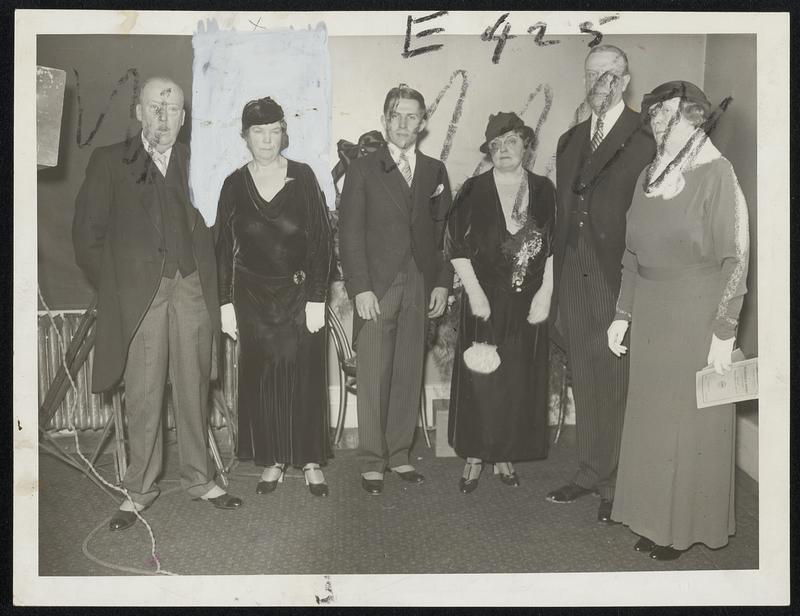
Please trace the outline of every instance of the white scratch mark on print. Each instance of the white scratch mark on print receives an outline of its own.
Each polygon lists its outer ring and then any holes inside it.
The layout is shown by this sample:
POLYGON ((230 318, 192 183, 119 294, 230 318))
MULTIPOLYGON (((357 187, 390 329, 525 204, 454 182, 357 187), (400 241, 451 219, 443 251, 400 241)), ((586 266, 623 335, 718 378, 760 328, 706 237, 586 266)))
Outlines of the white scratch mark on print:
POLYGON ((241 115, 244 105, 251 100, 269 96, 281 105, 284 111, 290 145, 283 153, 287 158, 310 164, 331 208, 335 202, 335 192, 330 171, 329 148, 331 137, 331 81, 326 29, 324 23, 307 30, 267 30, 259 28, 254 31, 237 32, 221 30, 215 20, 198 21, 197 33, 193 37, 194 58, 193 75, 190 185, 194 203, 208 224, 213 224, 220 190, 225 177, 251 159, 241 135, 241 115))

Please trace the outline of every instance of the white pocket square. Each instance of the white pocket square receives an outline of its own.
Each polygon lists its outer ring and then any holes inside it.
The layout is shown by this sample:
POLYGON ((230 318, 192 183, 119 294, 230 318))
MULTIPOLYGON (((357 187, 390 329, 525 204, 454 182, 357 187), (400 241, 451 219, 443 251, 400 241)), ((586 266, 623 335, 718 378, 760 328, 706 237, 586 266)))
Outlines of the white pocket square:
POLYGON ((444 190, 444 185, 440 183, 433 192, 430 197, 432 199, 438 197, 444 190))

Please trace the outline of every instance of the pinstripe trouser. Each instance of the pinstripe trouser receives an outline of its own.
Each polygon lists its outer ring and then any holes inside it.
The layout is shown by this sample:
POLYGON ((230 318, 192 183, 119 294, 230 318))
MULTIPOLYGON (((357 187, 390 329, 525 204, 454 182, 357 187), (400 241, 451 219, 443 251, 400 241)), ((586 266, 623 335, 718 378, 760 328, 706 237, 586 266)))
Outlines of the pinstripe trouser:
POLYGON ((413 258, 409 258, 405 269, 400 271, 384 296, 379 301, 381 313, 376 320, 365 322, 359 334, 357 346, 357 409, 361 472, 383 472, 387 466, 391 468, 409 463, 409 451, 412 444, 420 401, 424 362, 425 328, 427 304, 425 299, 424 280, 413 258))
POLYGON ((616 358, 607 347, 607 330, 615 315, 616 296, 608 286, 593 248, 580 235, 576 247, 566 244, 559 294, 559 303, 572 375, 572 386, 575 403, 578 469, 572 481, 585 488, 597 490, 602 498, 612 499, 618 462, 628 383, 629 354, 616 358))

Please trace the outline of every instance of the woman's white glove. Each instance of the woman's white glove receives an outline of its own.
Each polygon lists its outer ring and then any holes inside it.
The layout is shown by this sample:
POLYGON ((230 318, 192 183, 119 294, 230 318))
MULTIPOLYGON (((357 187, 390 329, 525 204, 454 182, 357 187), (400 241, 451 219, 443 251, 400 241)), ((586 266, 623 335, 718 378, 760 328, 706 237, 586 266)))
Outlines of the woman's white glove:
POLYGON ((551 293, 543 293, 539 290, 532 299, 530 309, 527 318, 528 323, 532 325, 538 324, 544 322, 549 316, 551 300, 551 293))
POLYGON ((716 373, 722 375, 730 370, 732 361, 731 357, 735 340, 735 336, 725 340, 720 340, 717 336, 712 334, 712 339, 707 360, 709 366, 713 367, 716 373))
POLYGON ((465 258, 458 258, 451 261, 455 270, 462 282, 465 291, 467 295, 473 315, 484 320, 488 320, 491 314, 491 308, 488 299, 478 281, 471 263, 469 259, 465 258))
POLYGON ((629 327, 629 321, 622 319, 618 319, 613 321, 607 331, 608 343, 609 348, 613 354, 619 357, 627 352, 627 347, 622 345, 622 341, 629 327))
POLYGON ((473 289, 467 292, 468 298, 473 315, 484 320, 488 320, 491 314, 491 307, 488 299, 480 285, 478 285, 473 289))
POLYGON ((325 302, 307 302, 305 306, 306 326, 310 333, 316 333, 325 326, 325 302))
POLYGON ((226 334, 234 340, 237 340, 237 321, 233 303, 227 303, 220 307, 221 326, 222 332, 226 334))

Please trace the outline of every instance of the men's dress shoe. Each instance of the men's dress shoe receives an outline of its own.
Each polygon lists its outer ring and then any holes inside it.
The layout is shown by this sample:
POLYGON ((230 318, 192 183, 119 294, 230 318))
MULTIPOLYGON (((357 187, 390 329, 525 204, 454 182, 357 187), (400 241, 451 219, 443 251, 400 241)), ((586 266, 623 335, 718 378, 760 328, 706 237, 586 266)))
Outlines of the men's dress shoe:
POLYGON ((664 561, 677 560, 683 552, 668 546, 656 546, 650 553, 650 557, 655 560, 664 561))
POLYGON ((655 543, 649 539, 645 537, 641 537, 634 546, 634 550, 638 552, 650 552, 657 547, 655 543))
POLYGON ((606 524, 613 524, 614 522, 611 518, 612 511, 613 505, 613 501, 608 499, 602 499, 598 508, 597 517, 598 522, 606 524))
POLYGON ((424 476, 413 469, 408 471, 392 471, 400 477, 403 481, 411 483, 422 483, 424 480, 424 476))
POLYGON ((583 496, 593 493, 594 491, 590 489, 584 488, 573 483, 570 483, 550 492, 546 496, 546 500, 557 503, 571 503, 583 496))
POLYGON ((109 527, 110 531, 118 531, 127 529, 134 525, 137 519, 136 513, 129 511, 118 510, 111 519, 109 523, 109 527))
POLYGON ((367 479, 362 476, 361 481, 362 488, 371 495, 377 495, 382 493, 383 489, 384 479, 367 479))
POLYGON ((203 499, 213 504, 215 508, 229 510, 237 509, 241 507, 243 503, 241 499, 226 493, 213 498, 203 499))

